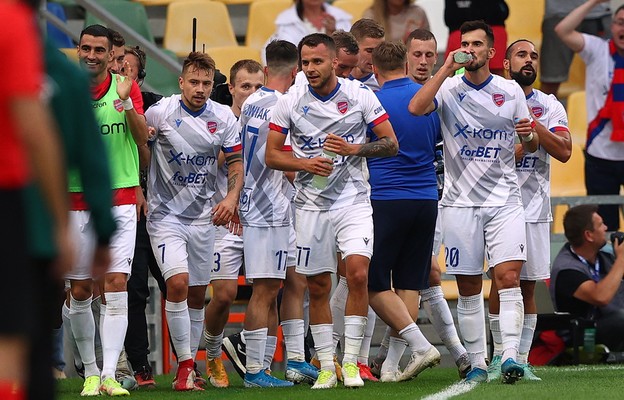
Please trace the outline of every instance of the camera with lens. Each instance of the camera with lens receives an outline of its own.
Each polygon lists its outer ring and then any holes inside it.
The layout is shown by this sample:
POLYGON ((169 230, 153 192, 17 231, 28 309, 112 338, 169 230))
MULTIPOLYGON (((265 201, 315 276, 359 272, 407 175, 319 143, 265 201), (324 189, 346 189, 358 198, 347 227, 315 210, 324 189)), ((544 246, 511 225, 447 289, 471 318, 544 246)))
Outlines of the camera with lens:
POLYGON ((616 246, 615 240, 617 239, 618 243, 617 242, 618 245, 624 242, 624 232, 616 231, 618 232, 615 232, 611 233, 610 238, 611 241, 613 246, 616 246))

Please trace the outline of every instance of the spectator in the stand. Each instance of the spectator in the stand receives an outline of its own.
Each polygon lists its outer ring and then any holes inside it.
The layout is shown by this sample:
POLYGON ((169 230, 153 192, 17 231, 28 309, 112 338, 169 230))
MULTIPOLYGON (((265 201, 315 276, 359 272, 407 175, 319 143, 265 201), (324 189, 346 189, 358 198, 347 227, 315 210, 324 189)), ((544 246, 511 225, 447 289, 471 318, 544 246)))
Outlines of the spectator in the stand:
POLYGON ((337 29, 348 31, 351 27, 352 16, 341 9, 333 6, 321 0, 295 0, 293 6, 279 14, 275 21, 276 31, 266 43, 265 46, 273 40, 286 40, 297 45, 304 36, 313 33, 324 33, 330 35, 337 29))
POLYGON ((418 29, 430 29, 429 22, 424 9, 416 4, 411 0, 374 0, 372 6, 364 12, 363 18, 369 18, 375 20, 384 27, 387 41, 400 41, 404 43, 411 31, 418 29))
MULTIPOLYGON (((617 195, 624 184, 624 120, 622 116, 624 109, 623 102, 624 90, 622 76, 624 69, 624 6, 620 6, 614 13, 611 29, 612 39, 608 41, 596 36, 582 33, 576 30, 592 9, 608 0, 588 0, 564 18, 555 28, 556 33, 569 48, 578 53, 586 64, 586 75, 591 78, 586 81, 587 111, 588 125, 585 158, 585 183, 588 195, 617 195)), ((616 205, 599 206, 600 213, 609 229, 615 230, 619 229, 619 212, 616 205)))
POLYGON ((616 239, 613 244, 614 255, 600 250, 607 242, 606 232, 608 228, 598 213, 598 207, 591 205, 580 205, 569 209, 564 216, 564 232, 568 241, 556 257, 552 266, 550 292, 553 303, 557 311, 568 312, 579 317, 596 319, 596 341, 607 346, 610 350, 619 352, 624 350, 624 338, 621 333, 624 329, 624 284, 622 280, 624 276, 624 244, 616 239))
MULTIPOLYGON (((568 75, 574 52, 566 46, 556 34, 554 28, 561 20, 573 10, 586 1, 584 0, 546 0, 544 18, 542 25, 542 44, 540 52, 540 71, 541 91, 547 94, 553 94, 557 96, 560 84, 568 80, 568 75)), ((578 31, 608 39, 612 35, 609 27, 611 23, 611 13, 608 2, 596 6, 589 12, 578 27, 578 31)))
POLYGON ((459 48, 461 35, 459 29, 462 23, 466 21, 477 20, 481 20, 490 25, 493 31, 495 39, 494 47, 496 51, 493 57, 490 61, 490 72, 503 76, 504 71, 503 66, 503 60, 507 43, 507 34, 504 24, 509 15, 509 8, 504 0, 445 0, 445 8, 444 15, 445 23, 449 29, 449 36, 446 49, 446 58, 450 51, 459 48))

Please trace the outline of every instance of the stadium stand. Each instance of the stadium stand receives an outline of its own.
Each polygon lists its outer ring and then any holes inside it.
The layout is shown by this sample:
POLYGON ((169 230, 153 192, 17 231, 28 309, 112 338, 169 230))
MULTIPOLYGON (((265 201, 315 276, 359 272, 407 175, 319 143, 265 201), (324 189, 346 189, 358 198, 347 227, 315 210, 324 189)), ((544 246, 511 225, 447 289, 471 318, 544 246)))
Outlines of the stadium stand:
MULTIPOLYGON (((142 4, 124 0, 99 0, 98 4, 104 8, 124 23, 129 26, 137 33, 152 43, 156 43, 150 27, 148 17, 145 8, 142 4)), ((84 27, 94 24, 106 24, 92 14, 88 12, 86 13, 84 27)), ((137 43, 128 42, 127 45, 133 45, 137 43)))
POLYGON ((245 41, 245 45, 256 49, 260 51, 263 49, 264 45, 269 38, 276 30, 274 22, 277 16, 283 11, 292 5, 292 0, 256 0, 250 5, 248 17, 247 30, 245 41))
POLYGON ((365 10, 371 7, 373 2, 372 0, 336 0, 331 4, 349 13, 352 17, 352 22, 354 22, 361 18, 365 10))
POLYGON ((207 49, 207 53, 215 60, 216 67, 225 75, 229 78, 229 72, 231 67, 238 61, 244 59, 250 59, 261 62, 260 51, 255 48, 244 46, 226 46, 224 47, 216 47, 207 49))
POLYGON ((579 145, 583 148, 585 147, 587 128, 588 125, 587 120, 586 101, 585 90, 577 91, 570 94, 567 99, 566 108, 568 119, 568 125, 572 138, 572 142, 579 145))

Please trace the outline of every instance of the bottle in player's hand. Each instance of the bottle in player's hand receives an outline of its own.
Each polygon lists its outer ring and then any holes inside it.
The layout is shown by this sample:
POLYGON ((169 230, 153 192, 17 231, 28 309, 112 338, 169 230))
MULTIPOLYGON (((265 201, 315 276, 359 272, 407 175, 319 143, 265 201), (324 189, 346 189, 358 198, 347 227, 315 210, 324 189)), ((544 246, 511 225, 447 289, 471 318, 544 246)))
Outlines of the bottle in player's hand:
MULTIPOLYGON (((312 181, 312 187, 320 190, 324 190, 327 186, 329 177, 327 176, 323 176, 314 174, 312 181)), ((331 160, 334 161, 337 155, 336 153, 323 149, 323 150, 320 156, 331 160)))

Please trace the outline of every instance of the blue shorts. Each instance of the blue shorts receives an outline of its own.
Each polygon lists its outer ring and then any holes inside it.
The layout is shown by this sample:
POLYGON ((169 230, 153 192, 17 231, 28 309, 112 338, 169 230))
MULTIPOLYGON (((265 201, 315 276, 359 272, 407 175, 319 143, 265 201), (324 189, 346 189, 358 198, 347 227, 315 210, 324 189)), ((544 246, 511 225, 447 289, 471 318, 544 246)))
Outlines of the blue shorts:
POLYGON ((415 290, 422 290, 428 287, 435 228, 438 209, 436 200, 372 200, 374 229, 375 238, 372 257, 369 272, 369 291, 379 292, 392 289, 415 290))

